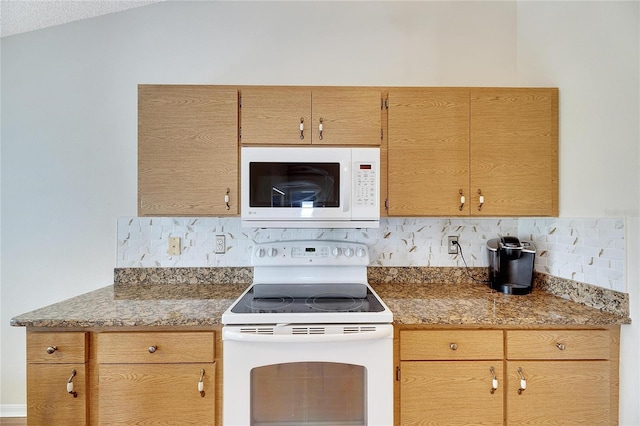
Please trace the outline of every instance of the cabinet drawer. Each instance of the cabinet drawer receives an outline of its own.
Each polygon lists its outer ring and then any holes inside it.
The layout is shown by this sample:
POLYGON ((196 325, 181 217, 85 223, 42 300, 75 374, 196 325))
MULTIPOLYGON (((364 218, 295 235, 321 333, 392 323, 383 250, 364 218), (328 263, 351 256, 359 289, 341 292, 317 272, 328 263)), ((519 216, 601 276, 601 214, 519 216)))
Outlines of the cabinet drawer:
POLYGON ((503 332, 499 330, 402 330, 400 334, 400 360, 454 360, 461 359, 468 360, 503 359, 503 332))
POLYGON ((97 357, 98 363, 178 363, 201 362, 214 362, 214 332, 111 332, 97 334, 97 357))
POLYGON ((584 359, 610 359, 610 338, 609 331, 604 330, 510 330, 506 332, 507 359, 573 359, 577 360, 584 359))
POLYGON ((27 332, 27 362, 32 363, 84 363, 88 355, 88 344, 87 333, 81 332, 27 332))

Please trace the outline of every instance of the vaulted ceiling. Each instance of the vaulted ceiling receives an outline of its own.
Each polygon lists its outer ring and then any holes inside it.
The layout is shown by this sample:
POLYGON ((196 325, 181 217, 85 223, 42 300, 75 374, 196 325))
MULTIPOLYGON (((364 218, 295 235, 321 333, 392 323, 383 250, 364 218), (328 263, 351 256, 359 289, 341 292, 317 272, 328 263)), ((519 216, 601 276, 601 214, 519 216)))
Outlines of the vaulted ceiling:
POLYGON ((0 36, 4 37, 80 20, 117 12, 132 8, 143 6, 166 0, 121 0, 97 0, 71 1, 49 0, 0 0, 0 36))

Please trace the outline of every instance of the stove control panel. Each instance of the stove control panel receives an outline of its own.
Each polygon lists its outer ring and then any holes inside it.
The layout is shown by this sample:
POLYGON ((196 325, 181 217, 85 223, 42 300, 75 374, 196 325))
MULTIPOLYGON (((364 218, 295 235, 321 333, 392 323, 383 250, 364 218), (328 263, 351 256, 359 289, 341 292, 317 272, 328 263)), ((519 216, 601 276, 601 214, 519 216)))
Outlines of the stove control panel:
POLYGON ((275 266, 306 265, 369 266, 369 256, 367 244, 343 241, 319 240, 300 240, 298 241, 281 241, 256 244, 252 252, 252 265, 257 266, 275 266))

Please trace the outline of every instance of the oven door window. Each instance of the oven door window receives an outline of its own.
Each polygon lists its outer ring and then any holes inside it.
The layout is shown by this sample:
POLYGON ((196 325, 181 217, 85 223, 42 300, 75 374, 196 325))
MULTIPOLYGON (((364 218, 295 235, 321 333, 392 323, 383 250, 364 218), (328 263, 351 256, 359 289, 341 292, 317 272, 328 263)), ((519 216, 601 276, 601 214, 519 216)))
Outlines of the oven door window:
POLYGON ((250 183, 250 194, 249 201, 250 207, 272 207, 295 208, 307 207, 320 208, 340 208, 340 163, 332 163, 251 162, 249 167, 250 183))
POLYGON ((331 424, 358 425, 366 425, 366 370, 364 366, 327 362, 294 362, 257 367, 251 370, 251 425, 327 425, 331 424))

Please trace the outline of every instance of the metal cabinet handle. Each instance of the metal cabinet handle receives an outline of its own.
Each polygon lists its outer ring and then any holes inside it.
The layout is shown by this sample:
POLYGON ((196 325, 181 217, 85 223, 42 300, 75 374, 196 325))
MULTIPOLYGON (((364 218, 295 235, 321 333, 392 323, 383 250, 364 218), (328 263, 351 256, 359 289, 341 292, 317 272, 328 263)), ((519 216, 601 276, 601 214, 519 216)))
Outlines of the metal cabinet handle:
POLYGON ((201 396, 202 397, 206 396, 205 395, 203 379, 204 379, 205 371, 206 370, 202 369, 200 371, 200 377, 198 383, 198 390, 201 396))
POLYGON ((149 347, 148 350, 149 353, 155 353, 157 350, 157 345, 153 345, 149 347))
POLYGON ((47 354, 51 355, 52 354, 56 352, 58 348, 56 347, 58 346, 48 346, 46 350, 47 354))
POLYGON ((455 343, 450 343, 449 348, 450 346, 450 349, 455 351, 456 350, 458 349, 458 345, 455 343))
POLYGON ((66 385, 67 391, 69 394, 73 395, 74 398, 77 398, 77 392, 74 391, 73 379, 76 375, 77 373, 75 369, 73 369, 69 378, 66 385))
POLYGON ((463 191, 461 188, 459 191, 460 198, 460 202, 459 211, 462 211, 466 200, 465 196, 463 195, 463 191))
POLYGON ((520 386, 517 392, 519 393, 517 394, 522 394, 526 389, 526 384, 527 386, 526 379, 522 371, 521 367, 519 367, 518 366, 517 371, 520 377, 520 386))
POLYGON ((323 140, 323 118, 320 118, 319 121, 319 140, 323 140))
POLYGON ((556 346, 559 350, 564 351, 566 349, 566 345, 563 343, 560 342, 556 343, 556 346))
POLYGON ((229 205, 230 197, 230 188, 228 188, 227 187, 226 192, 224 199, 226 208, 226 210, 230 210, 230 203, 229 205))
POLYGON ((492 376, 492 386, 489 393, 494 394, 498 387, 498 380, 495 374, 495 370, 493 366, 492 365, 489 369, 490 372, 492 376))
POLYGON ((481 189, 478 189, 479 200, 478 211, 481 211, 482 208, 484 203, 485 203, 485 199, 483 195, 482 194, 481 189))
POLYGON ((301 117, 300 120, 299 131, 300 129, 300 139, 303 140, 304 140, 304 117, 301 117))

